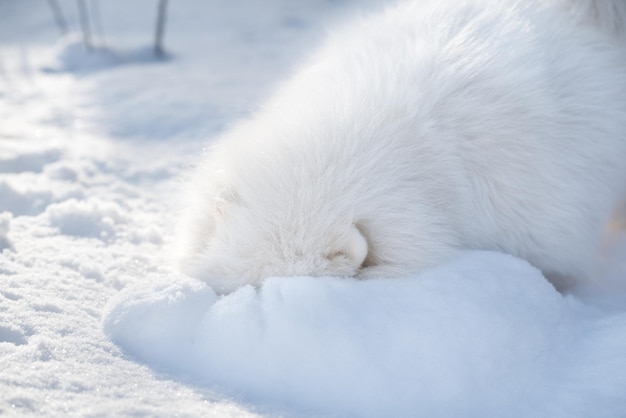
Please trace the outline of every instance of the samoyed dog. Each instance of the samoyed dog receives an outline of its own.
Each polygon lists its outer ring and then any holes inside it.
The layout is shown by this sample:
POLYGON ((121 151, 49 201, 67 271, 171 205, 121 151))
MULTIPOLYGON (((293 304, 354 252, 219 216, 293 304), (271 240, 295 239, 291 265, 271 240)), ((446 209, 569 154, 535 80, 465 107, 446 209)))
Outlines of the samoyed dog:
POLYGON ((258 284, 267 276, 322 276, 389 277, 418 272, 443 261, 464 249, 498 250, 526 259, 550 277, 581 281, 591 274, 596 247, 615 206, 626 190, 626 2, 619 0, 415 0, 402 3, 339 28, 291 79, 287 81, 258 112, 221 137, 203 158, 189 182, 189 200, 181 228, 183 241, 181 263, 187 273, 207 281, 217 292, 228 292, 246 283, 258 284))

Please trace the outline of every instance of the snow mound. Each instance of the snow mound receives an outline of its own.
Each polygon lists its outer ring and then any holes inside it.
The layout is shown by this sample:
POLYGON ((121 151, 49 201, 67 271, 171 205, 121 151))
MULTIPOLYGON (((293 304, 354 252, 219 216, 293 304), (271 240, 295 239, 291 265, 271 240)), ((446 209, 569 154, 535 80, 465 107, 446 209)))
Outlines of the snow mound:
POLYGON ((0 178, 0 196, 3 196, 0 200, 0 211, 9 212, 15 215, 34 215, 40 213, 50 202, 53 199, 52 192, 43 188, 41 184, 34 184, 27 181, 31 178, 27 176, 21 176, 25 179, 14 179, 0 178))
POLYGON ((49 205, 46 210, 50 221, 51 226, 58 228, 61 234, 73 236, 92 237, 107 239, 115 235, 115 225, 126 221, 119 206, 115 203, 109 202, 103 202, 96 199, 92 199, 84 201, 75 199, 69 199, 59 203, 49 205))
POLYGON ((49 163, 59 160, 61 158, 62 154, 61 150, 54 148, 47 148, 35 150, 25 150, 20 153, 19 152, 7 153, 5 149, 0 149, 0 173, 17 173, 27 171, 40 172, 49 163))
POLYGON ((332 413, 341 416, 590 416, 597 412, 615 413, 626 408, 626 337, 626 314, 585 321, 577 320, 584 308, 557 293, 538 271, 525 262, 506 255, 474 251, 419 276, 393 279, 360 281, 349 279, 297 277, 268 279, 260 290, 248 286, 221 298, 204 284, 184 278, 139 289, 126 289, 109 302, 103 318, 104 331, 115 343, 152 367, 226 389, 232 395, 249 401, 285 405, 301 413, 332 413))
POLYGON ((156 55, 152 47, 142 47, 130 50, 123 50, 100 46, 95 46, 89 49, 84 45, 80 37, 76 34, 71 34, 60 39, 57 43, 51 55, 48 59, 49 63, 43 66, 44 71, 50 73, 68 72, 81 74, 90 73, 122 65, 133 64, 146 64, 164 61, 172 57, 168 54, 156 55))

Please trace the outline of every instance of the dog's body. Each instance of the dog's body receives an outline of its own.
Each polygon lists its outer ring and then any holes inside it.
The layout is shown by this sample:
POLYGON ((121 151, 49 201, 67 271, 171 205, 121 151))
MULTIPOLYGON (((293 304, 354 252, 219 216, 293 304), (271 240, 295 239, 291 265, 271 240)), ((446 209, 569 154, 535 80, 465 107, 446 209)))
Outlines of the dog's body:
POLYGON ((602 230, 626 185, 626 47, 621 47, 624 13, 616 15, 613 27, 607 28, 607 16, 582 14, 600 4, 613 3, 619 12, 626 10, 621 1, 564 0, 548 1, 489 0, 419 1, 405 3, 340 29, 295 77, 286 83, 263 109, 216 142, 191 180, 192 198, 185 222, 183 264, 188 273, 204 279, 218 291, 229 291, 245 283, 258 283, 266 276, 286 275, 393 276, 418 271, 445 260, 460 249, 488 249, 506 252, 526 259, 549 275, 580 278, 587 276, 602 230))

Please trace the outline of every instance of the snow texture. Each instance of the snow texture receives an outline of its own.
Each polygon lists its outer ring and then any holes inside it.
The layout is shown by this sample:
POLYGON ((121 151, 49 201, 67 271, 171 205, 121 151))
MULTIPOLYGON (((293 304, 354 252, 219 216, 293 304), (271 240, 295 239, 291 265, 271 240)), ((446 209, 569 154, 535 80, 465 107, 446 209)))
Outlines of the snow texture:
MULTIPOLYGON (((209 1, 170 2, 165 61, 148 57, 156 2, 150 0, 99 2, 106 36, 96 32, 97 52, 81 51, 74 33, 61 38, 45 1, 0 2, 0 325, 0 416, 478 416, 623 417, 626 403, 626 233, 617 229, 608 237, 601 254, 602 275, 595 284, 560 295, 530 264, 496 253, 468 253, 418 277, 368 281, 300 277, 272 278, 260 290, 248 286, 221 298, 203 284, 178 274, 169 264, 181 179, 209 138, 250 112, 319 40, 326 26, 361 7, 380 7, 381 1, 209 1)), ((77 30, 76 1, 60 0, 70 27, 77 30)))
POLYGON ((207 286, 188 281, 124 290, 109 303, 104 318, 104 331, 125 350, 151 364, 224 387, 242 397, 290 404, 300 410, 347 416, 574 416, 617 416, 625 409, 626 365, 622 354, 626 348, 626 314, 620 313, 585 319, 584 310, 573 298, 563 298, 534 267, 510 256, 493 253, 472 252, 420 276, 386 280, 365 280, 329 278, 271 278, 258 292, 250 285, 220 299, 207 286))

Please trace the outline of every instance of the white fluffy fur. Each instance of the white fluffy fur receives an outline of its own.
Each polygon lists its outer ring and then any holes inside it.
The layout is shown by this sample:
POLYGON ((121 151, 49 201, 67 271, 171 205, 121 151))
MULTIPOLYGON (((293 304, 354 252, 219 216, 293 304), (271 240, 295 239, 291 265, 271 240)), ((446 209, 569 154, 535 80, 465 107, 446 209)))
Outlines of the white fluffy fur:
POLYGON ((187 272, 204 280, 223 293, 246 283, 258 284, 264 277, 286 275, 393 276, 418 271, 441 262, 460 249, 495 249, 523 257, 550 275, 579 278, 588 276, 601 232, 626 184, 626 51, 620 44, 626 7, 621 0, 422 0, 402 3, 386 11, 354 22, 335 32, 313 57, 257 114, 235 127, 214 145, 197 170, 191 183, 191 200, 182 229, 184 242, 182 264, 187 272))

